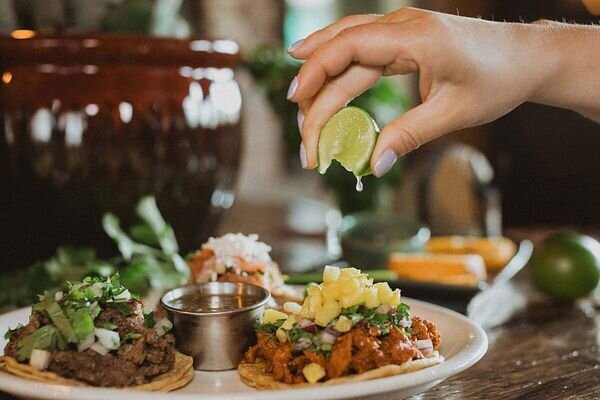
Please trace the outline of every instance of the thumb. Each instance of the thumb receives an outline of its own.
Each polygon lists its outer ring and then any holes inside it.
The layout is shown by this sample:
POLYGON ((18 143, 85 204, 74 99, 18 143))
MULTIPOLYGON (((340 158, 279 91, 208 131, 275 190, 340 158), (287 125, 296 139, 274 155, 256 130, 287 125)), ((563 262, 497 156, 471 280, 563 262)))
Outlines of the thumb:
POLYGON ((457 124, 456 111, 449 103, 441 97, 432 97, 420 105, 408 111, 384 127, 379 135, 371 161, 371 170, 375 176, 380 177, 387 173, 399 157, 442 135, 460 128, 460 124, 457 124))

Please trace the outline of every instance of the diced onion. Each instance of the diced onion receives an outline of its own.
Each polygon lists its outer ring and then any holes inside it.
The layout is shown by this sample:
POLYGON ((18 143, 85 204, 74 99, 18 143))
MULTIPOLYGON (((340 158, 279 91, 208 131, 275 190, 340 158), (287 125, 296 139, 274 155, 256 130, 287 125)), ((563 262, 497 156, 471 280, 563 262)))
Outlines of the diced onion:
POLYGON ((399 323, 399 325, 405 328, 410 328, 412 325, 412 320, 410 319, 406 320, 401 320, 399 323))
POLYGON ((333 328, 328 327, 328 328, 325 329, 325 333, 326 332, 336 337, 338 337, 343 333, 338 331, 333 328))
POLYGON ((378 306, 375 311, 379 314, 386 314, 390 311, 391 307, 387 304, 383 304, 379 306, 378 306))
POLYGON ((307 319, 302 319, 298 322, 298 326, 300 327, 307 332, 312 333, 316 333, 317 329, 317 327, 315 323, 314 322, 307 319))
POLYGON ((102 355, 104 355, 108 354, 110 350, 105 347, 100 343, 98 342, 94 342, 90 347, 90 349, 102 355))
POLYGON ((422 349, 421 351, 424 356, 427 356, 433 353, 433 348, 424 348, 426 349, 422 349))
POLYGON ((114 300, 117 301, 129 301, 131 297, 129 290, 128 291, 127 289, 122 292, 115 296, 114 295, 114 300))
POLYGON ((166 333, 172 329, 173 325, 170 320, 166 318, 162 318, 156 322, 153 328, 157 332, 159 336, 163 336, 166 333))
POLYGON ((306 337, 300 337, 292 346, 292 350, 296 351, 300 351, 305 349, 309 347, 311 344, 311 340, 306 337))
POLYGON ((93 283, 89 288, 94 294, 94 296, 98 298, 102 296, 105 285, 104 283, 93 283))
POLYGON ((114 350, 120 348, 120 338, 118 332, 106 329, 100 328, 95 328, 95 334, 98 339, 99 343, 105 347, 110 350, 114 350))
POLYGON ((63 292, 61 291, 57 291, 55 294, 55 301, 60 302, 58 301, 62 300, 63 296, 63 292))
POLYGON ((90 335, 80 342, 77 349, 80 352, 84 351, 89 348, 90 348, 95 341, 95 336, 94 334, 90 334, 90 335))
POLYGON ((419 349, 425 349, 429 348, 433 349, 433 344, 431 340, 432 339, 426 339, 424 340, 417 340, 416 343, 416 347, 419 349))
POLYGON ((325 330, 320 333, 318 338, 321 343, 334 344, 336 340, 337 339, 335 335, 332 334, 326 330, 325 330))
POLYGON ((50 362, 50 352, 43 350, 38 349, 34 349, 31 354, 29 362, 30 366, 37 369, 42 371, 46 369, 50 362))

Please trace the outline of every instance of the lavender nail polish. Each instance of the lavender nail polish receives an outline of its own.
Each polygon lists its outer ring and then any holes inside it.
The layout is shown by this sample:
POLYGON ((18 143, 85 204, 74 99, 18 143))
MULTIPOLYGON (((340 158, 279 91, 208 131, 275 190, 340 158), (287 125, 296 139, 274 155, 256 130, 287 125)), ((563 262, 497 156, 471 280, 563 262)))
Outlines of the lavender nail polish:
POLYGON ((292 81, 289 87, 287 94, 287 98, 288 100, 291 99, 294 95, 297 89, 298 85, 298 78, 296 75, 292 81))
POLYGON ((304 120, 304 116, 302 112, 300 111, 298 111, 297 116, 298 130, 299 128, 300 133, 302 133, 302 128, 304 120))
POLYGON ((303 143, 301 143, 299 153, 300 160, 302 168, 305 169, 307 168, 307 162, 306 149, 303 143))
POLYGON ((305 39, 301 39, 299 40, 298 40, 289 46, 287 50, 289 54, 290 53, 293 52, 296 50, 303 44, 304 40, 305 39))
POLYGON ((389 171, 397 160, 397 156, 393 151, 388 149, 381 155, 375 164, 374 169, 374 175, 378 177, 382 176, 389 171))

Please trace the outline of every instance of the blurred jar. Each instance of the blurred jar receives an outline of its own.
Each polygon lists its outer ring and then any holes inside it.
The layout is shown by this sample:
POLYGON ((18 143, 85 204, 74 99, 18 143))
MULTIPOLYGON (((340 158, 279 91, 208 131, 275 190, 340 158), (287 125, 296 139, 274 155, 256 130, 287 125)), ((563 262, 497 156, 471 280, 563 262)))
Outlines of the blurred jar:
POLYGON ((13 37, 0 37, 0 133, 0 260, 3 269, 19 267, 53 253, 56 246, 66 244, 95 246, 104 254, 114 254, 115 250, 101 229, 101 215, 109 210, 120 216, 125 224, 134 222, 134 206, 141 195, 155 195, 166 220, 172 224, 183 251, 194 249, 213 231, 223 210, 232 206, 234 197, 232 189, 239 161, 241 96, 233 71, 239 60, 238 45, 231 41, 184 40, 110 35, 75 37, 43 37, 12 33, 13 37))

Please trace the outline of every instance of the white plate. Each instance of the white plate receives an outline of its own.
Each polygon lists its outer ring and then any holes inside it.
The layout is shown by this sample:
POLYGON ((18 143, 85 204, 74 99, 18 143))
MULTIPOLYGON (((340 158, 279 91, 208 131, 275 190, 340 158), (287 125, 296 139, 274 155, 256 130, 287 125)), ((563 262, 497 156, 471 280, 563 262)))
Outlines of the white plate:
MULTIPOLYGON (((485 354, 488 344, 485 332, 477 325, 462 315, 444 308, 415 300, 403 298, 403 301, 411 306, 411 314, 420 316, 436 323, 442 338, 440 353, 447 359, 444 363, 411 373, 368 381, 320 387, 279 391, 257 391, 244 385, 239 379, 236 371, 216 372, 203 372, 197 371, 192 382, 183 388, 171 393, 152 393, 87 387, 83 388, 33 382, 0 372, 0 390, 21 397, 36 399, 59 399, 104 400, 108 398, 126 398, 130 400, 153 399, 165 399, 196 400, 211 399, 244 400, 260 398, 262 400, 294 399, 298 400, 363 398, 381 399, 385 392, 385 399, 401 399, 426 390, 438 384, 448 377, 456 374, 472 366, 485 354)), ((30 308, 23 308, 0 316, 0 334, 20 323, 27 323, 30 308)), ((6 341, 1 338, 0 345, 4 349, 6 341)))

